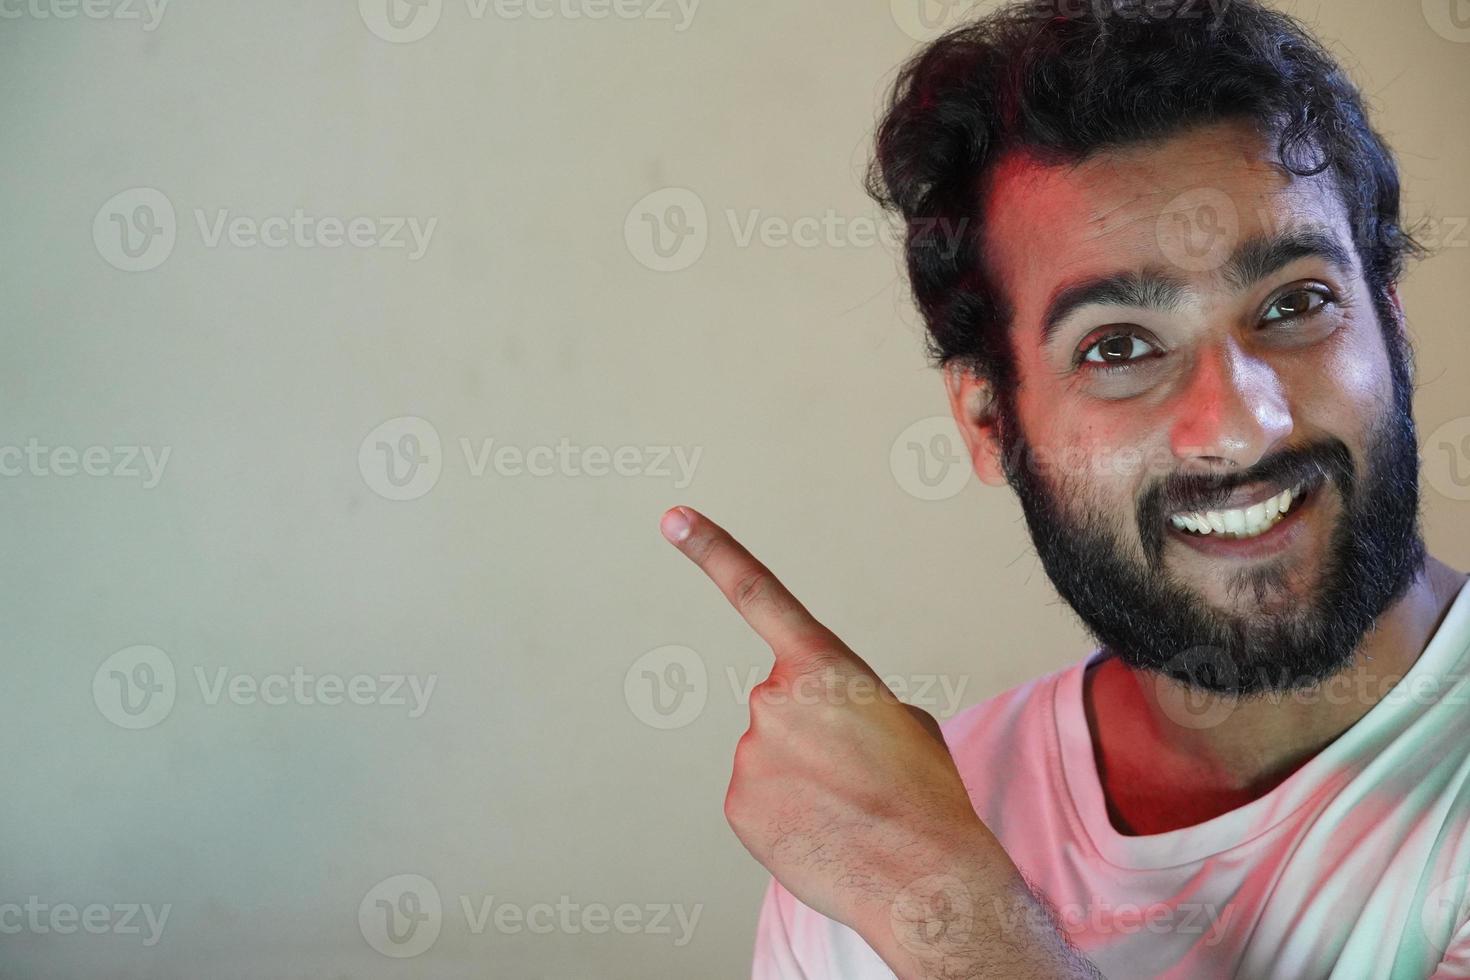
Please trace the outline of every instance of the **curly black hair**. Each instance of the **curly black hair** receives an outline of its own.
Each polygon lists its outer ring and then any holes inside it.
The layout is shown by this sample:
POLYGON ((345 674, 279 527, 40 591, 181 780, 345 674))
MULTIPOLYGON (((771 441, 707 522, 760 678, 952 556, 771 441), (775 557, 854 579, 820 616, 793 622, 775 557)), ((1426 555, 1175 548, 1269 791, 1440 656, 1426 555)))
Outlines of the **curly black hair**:
POLYGON ((1397 370, 1405 350, 1392 329, 1388 290, 1421 248, 1401 225, 1399 176, 1392 154, 1368 120, 1361 94, 1336 62, 1296 19, 1251 0, 1172 3, 1157 17, 1146 12, 1161 5, 1094 0, 1031 0, 1011 4, 960 26, 927 45, 900 69, 880 122, 865 187, 880 205, 901 215, 906 225, 905 256, 913 295, 927 326, 929 357, 940 366, 957 361, 991 383, 1004 403, 1009 403, 1016 379, 1009 329, 1012 310, 982 262, 982 189, 987 176, 1006 152, 1020 148, 1048 163, 1075 163, 1108 148, 1163 138, 1198 125, 1245 119, 1275 141, 1281 167, 1305 177, 1331 168, 1397 370))

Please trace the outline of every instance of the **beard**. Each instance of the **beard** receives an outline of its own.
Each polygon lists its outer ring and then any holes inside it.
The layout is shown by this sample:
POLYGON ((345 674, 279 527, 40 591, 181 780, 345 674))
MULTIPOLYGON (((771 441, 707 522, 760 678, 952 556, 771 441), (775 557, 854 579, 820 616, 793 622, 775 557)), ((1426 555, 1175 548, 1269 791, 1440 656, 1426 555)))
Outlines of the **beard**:
MULTIPOLYGON (((1403 596, 1424 566, 1425 552, 1418 519, 1418 453, 1407 368, 1390 346, 1396 397, 1370 431, 1361 479, 1347 444, 1331 438, 1273 453, 1249 469, 1216 476, 1176 475, 1161 479, 1141 497, 1135 509, 1143 555, 1140 561, 1117 534, 1116 509, 1069 510, 1063 502, 1073 498, 1065 485, 1055 491, 1027 461, 1034 458, 1017 424, 1000 425, 1006 477, 1020 499, 1033 543, 1052 584, 1102 646, 1130 667, 1169 677, 1191 689, 1248 698, 1306 688, 1338 674, 1350 665, 1363 639, 1384 612, 1403 596), (1310 583, 1310 570, 1283 559, 1234 572, 1226 588, 1232 598, 1251 597, 1257 607, 1247 614, 1221 610, 1165 568, 1164 555, 1168 514, 1208 509, 1225 501, 1235 489, 1260 482, 1283 488, 1306 483, 1311 498, 1334 492, 1342 505, 1311 595, 1286 595, 1288 585, 1310 583)), ((1003 406, 1002 419, 1015 420, 1014 404, 1003 406)))

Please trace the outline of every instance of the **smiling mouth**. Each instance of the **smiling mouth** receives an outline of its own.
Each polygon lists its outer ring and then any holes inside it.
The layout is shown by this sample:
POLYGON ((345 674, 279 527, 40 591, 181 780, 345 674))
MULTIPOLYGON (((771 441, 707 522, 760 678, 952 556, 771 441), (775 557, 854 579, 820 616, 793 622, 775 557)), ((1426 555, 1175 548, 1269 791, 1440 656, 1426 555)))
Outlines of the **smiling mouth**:
POLYGON ((1217 536, 1225 540, 1246 540, 1265 534, 1297 507, 1308 491, 1306 483, 1282 491, 1274 496, 1245 508, 1184 512, 1173 514, 1169 519, 1174 528, 1187 535, 1200 536, 1217 536))

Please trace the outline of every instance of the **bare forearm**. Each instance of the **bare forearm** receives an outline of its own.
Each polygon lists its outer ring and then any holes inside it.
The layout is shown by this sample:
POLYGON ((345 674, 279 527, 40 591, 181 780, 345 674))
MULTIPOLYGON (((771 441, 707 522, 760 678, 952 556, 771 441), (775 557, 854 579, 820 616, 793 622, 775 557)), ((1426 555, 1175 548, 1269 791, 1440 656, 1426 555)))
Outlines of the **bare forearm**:
POLYGON ((885 923, 876 913, 860 932, 901 980, 989 980, 1101 980, 1102 974, 1067 941, 1049 907, 1033 893, 1014 865, 958 874, 945 873, 922 876, 898 892, 885 923))

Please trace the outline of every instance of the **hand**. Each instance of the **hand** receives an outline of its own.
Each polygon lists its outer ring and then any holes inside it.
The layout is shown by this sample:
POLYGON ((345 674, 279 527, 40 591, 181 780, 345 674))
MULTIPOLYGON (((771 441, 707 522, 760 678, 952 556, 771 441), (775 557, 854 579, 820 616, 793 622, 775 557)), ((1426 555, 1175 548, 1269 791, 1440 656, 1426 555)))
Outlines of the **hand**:
MULTIPOLYGON (((1012 913, 1037 908, 1017 869, 979 818, 934 720, 923 711, 903 704, 857 654, 817 621, 771 573, 724 530, 687 507, 665 512, 662 533, 709 576, 776 657, 769 677, 750 692, 750 726, 738 743, 724 813, 745 847, 803 904, 858 931, 901 976, 939 976, 971 968, 958 963, 988 941, 1035 945, 1035 936, 994 936, 985 905, 998 897, 1012 913), (941 911, 931 914, 927 907, 937 896, 941 911)), ((1062 975, 1019 971, 1020 962, 1001 952, 1009 977, 1062 975)), ((1023 954, 1035 963, 1034 949, 1023 954)))

